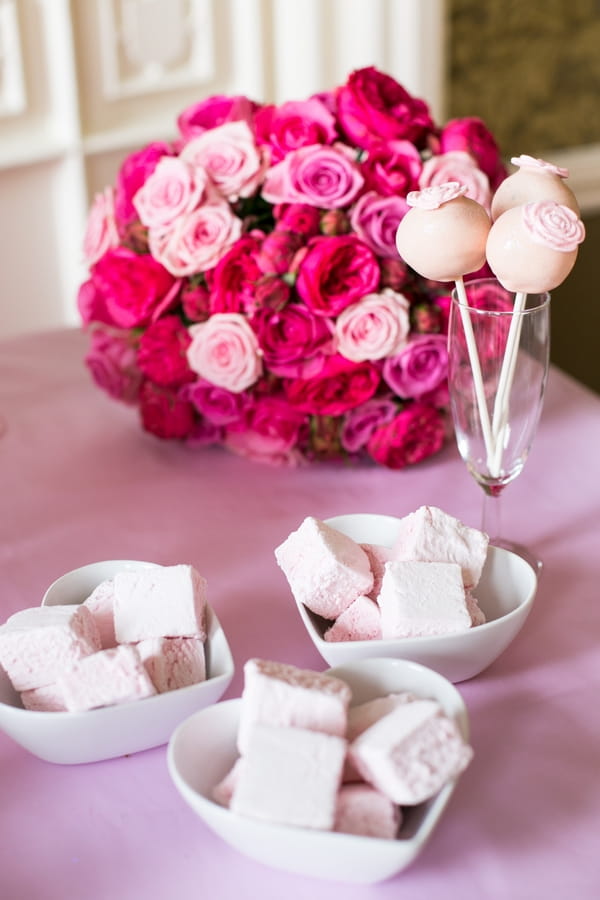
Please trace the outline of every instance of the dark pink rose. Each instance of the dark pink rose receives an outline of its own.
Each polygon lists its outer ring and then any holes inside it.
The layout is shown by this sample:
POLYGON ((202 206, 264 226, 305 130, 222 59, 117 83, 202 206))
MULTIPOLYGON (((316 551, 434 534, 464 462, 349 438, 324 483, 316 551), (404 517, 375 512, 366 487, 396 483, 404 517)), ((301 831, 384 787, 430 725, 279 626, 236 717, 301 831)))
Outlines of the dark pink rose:
POLYGON ((193 380, 196 376, 189 367, 186 354, 191 338, 188 330, 177 316, 168 315, 150 324, 139 340, 138 365, 146 377, 159 385, 176 387, 193 380))
POLYGON ((144 327, 167 311, 175 304, 179 288, 179 282, 158 262, 151 255, 138 255, 124 247, 119 247, 108 251, 93 267, 91 271, 94 283, 103 296, 107 311, 113 323, 122 328, 144 327))
POLYGON ((428 301, 425 301, 414 304, 411 310, 411 317, 414 330, 418 333, 438 333, 442 332, 442 326, 443 322, 441 310, 436 304, 428 301))
POLYGON ((311 205, 300 203, 286 203, 276 205, 273 209, 277 229, 297 232, 305 237, 310 237, 315 236, 319 233, 321 212, 318 209, 311 205))
POLYGON ((400 291, 408 285, 412 279, 412 275, 411 271, 404 261, 399 258, 394 259, 385 257, 380 260, 381 280, 381 288, 388 287, 396 291, 400 291))
POLYGON ((126 226, 137 219, 137 213, 133 204, 133 199, 135 195, 155 169, 158 162, 162 157, 173 155, 173 150, 169 144, 162 142, 154 142, 144 148, 129 155, 122 164, 118 173, 115 190, 115 217, 119 233, 123 237, 126 233, 126 226))
POLYGON ((253 301, 247 305, 246 309, 247 315, 252 315, 258 310, 265 308, 276 310, 282 309, 288 302, 292 293, 292 289, 288 282, 278 276, 266 274, 257 281, 254 286, 253 297, 253 301))
POLYGON ((405 200, 401 197, 388 196, 383 197, 370 190, 361 196, 352 211, 350 220, 354 230, 368 245, 376 255, 384 258, 397 259, 398 253, 396 246, 396 233, 400 222, 409 208, 405 200))
POLYGON ((277 464, 288 464, 298 461, 298 453, 294 449, 297 443, 300 430, 307 420, 307 415, 291 407, 283 395, 265 395, 259 397, 246 411, 243 423, 234 424, 226 429, 224 443, 232 451, 255 460, 277 464))
POLYGON ((104 296, 95 283, 93 279, 88 279, 86 282, 82 283, 78 291, 77 302, 78 310, 84 325, 88 325, 93 322, 97 322, 109 325, 114 325, 112 319, 107 310, 104 296))
POLYGON ((318 145, 303 147, 291 152, 278 163, 271 167, 266 173, 261 193, 263 198, 271 203, 303 203, 326 209, 339 208, 349 205, 357 196, 363 185, 364 181, 352 151, 344 144, 339 143, 330 146, 318 145))
POLYGON ((317 237, 312 240, 300 265, 296 286, 297 292, 311 310, 318 315, 335 317, 347 306, 377 289, 380 277, 378 262, 372 250, 355 234, 330 237, 317 237))
POLYGON ((243 416, 244 412, 252 402, 251 397, 246 392, 234 393, 216 385, 204 379, 200 378, 188 385, 185 390, 185 396, 203 416, 209 422, 217 426, 224 426, 240 420, 243 416))
POLYGON ((289 365, 307 360, 330 347, 332 340, 333 325, 328 320, 316 315, 302 304, 290 303, 281 310, 267 309, 259 309, 252 319, 252 326, 257 336, 263 355, 264 364, 276 375, 287 376, 289 365))
POLYGON ((293 231, 286 231, 277 229, 265 236, 257 253, 256 259, 259 267, 264 273, 282 275, 289 271, 296 252, 302 245, 304 241, 303 235, 293 231))
POLYGON ((217 312, 244 312, 254 304, 254 286, 263 274, 258 262, 258 255, 261 244, 260 240, 250 235, 245 235, 238 240, 218 263, 207 275, 207 282, 210 289, 210 314, 217 312))
POLYGON ((445 429, 443 417, 437 409, 420 402, 415 402, 404 409, 390 422, 376 429, 371 436, 367 445, 368 452, 375 461, 392 469, 400 469, 419 462, 443 448, 445 437, 445 429))
POLYGON ((413 97, 394 79, 371 66, 353 72, 344 86, 337 90, 337 107, 338 123, 349 140, 361 148, 368 149, 376 142, 394 140, 410 140, 419 148, 424 146, 428 132, 434 127, 427 105, 421 100, 413 97))
POLYGON ((488 176, 492 191, 496 190, 501 181, 506 177, 507 171, 502 160, 499 148, 493 136, 482 120, 476 117, 469 117, 450 120, 442 129, 439 140, 439 152, 443 153, 455 151, 464 151, 474 156, 480 169, 488 176))
POLYGON ((142 426, 145 430, 162 439, 182 439, 187 437, 192 433, 195 423, 195 413, 193 405, 177 391, 159 386, 150 381, 144 381, 140 391, 140 413, 142 426))
POLYGON ((395 394, 401 397, 416 399, 438 387, 447 378, 448 362, 447 340, 445 335, 421 335, 412 338, 406 346, 399 354, 384 361, 382 372, 383 379, 395 394))
POLYGON ((290 101, 277 106, 271 105, 265 106, 255 114, 255 127, 257 142, 269 146, 272 164, 278 162, 291 151, 304 146, 333 143, 337 136, 335 117, 317 97, 304 101, 290 101))
POLYGON ((183 310, 186 317, 192 322, 199 322, 204 321, 210 316, 210 296, 209 291, 205 284, 187 281, 182 288, 180 298, 183 310))
POLYGON ((420 175, 422 167, 421 157, 417 149, 410 141, 400 140, 391 140, 374 143, 369 149, 367 156, 361 163, 361 170, 365 180, 365 188, 384 196, 406 197, 409 192, 418 189, 420 175))
POLYGON ((208 130, 230 121, 244 120, 250 123, 258 105, 244 96, 230 96, 216 95, 206 99, 187 108, 179 115, 177 122, 180 132, 186 141, 208 130))
POLYGON ((294 380, 285 383, 285 391, 288 399, 292 406, 301 411, 316 415, 336 416, 341 415, 369 399, 374 395, 380 382, 379 372, 370 362, 354 363, 337 354, 327 357, 319 375, 312 378, 294 380))
POLYGON ((328 236, 339 235, 349 233, 351 230, 350 220, 346 211, 339 209, 332 209, 324 211, 321 217, 320 228, 321 233, 328 236))
POLYGON ((374 430, 392 420, 397 410, 397 406, 390 394, 382 397, 374 397, 349 412, 345 416, 341 431, 341 444, 347 452, 353 454, 359 452, 368 442, 374 430))
POLYGON ((91 342, 84 360, 96 384, 113 398, 132 405, 137 402, 142 379, 141 373, 136 364, 136 339, 130 332, 95 328, 91 333, 91 342))
POLYGON ((186 446, 196 449, 222 443, 223 439, 223 428, 215 425, 204 418, 194 423, 192 429, 185 439, 186 446))

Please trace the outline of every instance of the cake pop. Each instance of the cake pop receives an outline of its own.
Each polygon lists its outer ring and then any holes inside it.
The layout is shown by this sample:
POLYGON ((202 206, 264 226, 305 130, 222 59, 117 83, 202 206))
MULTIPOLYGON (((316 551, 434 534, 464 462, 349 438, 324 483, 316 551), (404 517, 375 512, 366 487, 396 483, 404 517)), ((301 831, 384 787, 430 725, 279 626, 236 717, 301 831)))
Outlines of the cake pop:
POLYGON ((485 264, 485 247, 491 223, 488 213, 483 206, 476 201, 465 196, 467 187, 454 181, 450 181, 407 194, 407 203, 411 207, 399 224, 396 235, 396 246, 400 255, 414 270, 427 279, 443 282, 455 281, 465 274, 476 271, 485 264))
POLYGON ((511 158, 511 162, 519 168, 499 185, 492 199, 491 212, 492 220, 496 220, 504 212, 513 207, 537 200, 552 200, 570 208, 579 216, 580 210, 575 195, 563 180, 568 177, 569 171, 544 160, 525 155, 511 158))
POLYGON ((585 228, 578 216, 571 208, 551 200, 543 199, 508 209, 494 222, 489 232, 486 249, 488 263, 498 280, 506 290, 525 293, 539 293, 552 290, 563 282, 574 266, 578 252, 578 246, 585 238, 585 228))

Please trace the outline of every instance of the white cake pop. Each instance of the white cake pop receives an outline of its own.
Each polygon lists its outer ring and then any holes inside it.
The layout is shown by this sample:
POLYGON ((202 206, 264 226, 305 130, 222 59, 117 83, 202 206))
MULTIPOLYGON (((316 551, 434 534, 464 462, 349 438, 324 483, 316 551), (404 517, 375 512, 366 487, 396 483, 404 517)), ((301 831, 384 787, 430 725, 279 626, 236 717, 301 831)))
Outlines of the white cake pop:
POLYGON ((543 200, 514 207, 506 211, 493 223, 488 236, 486 252, 489 265, 503 287, 510 291, 526 293, 538 293, 552 290, 563 282, 573 268, 578 252, 578 246, 585 238, 585 228, 576 213, 568 207, 550 200, 543 200))
POLYGON ((396 235, 396 247, 403 260, 423 277, 436 281, 445 282, 455 281, 465 274, 476 271, 485 264, 485 246, 491 223, 489 215, 483 206, 476 201, 465 196, 467 188, 454 180, 409 193, 406 199, 411 208, 400 222, 396 235))
POLYGON ((541 200, 551 200, 570 208, 579 216, 580 210, 575 195, 564 181, 568 176, 568 170, 541 159, 537 159, 526 155, 511 158, 511 162, 519 168, 499 185, 492 199, 491 211, 492 219, 496 220, 506 210, 529 202, 541 200))

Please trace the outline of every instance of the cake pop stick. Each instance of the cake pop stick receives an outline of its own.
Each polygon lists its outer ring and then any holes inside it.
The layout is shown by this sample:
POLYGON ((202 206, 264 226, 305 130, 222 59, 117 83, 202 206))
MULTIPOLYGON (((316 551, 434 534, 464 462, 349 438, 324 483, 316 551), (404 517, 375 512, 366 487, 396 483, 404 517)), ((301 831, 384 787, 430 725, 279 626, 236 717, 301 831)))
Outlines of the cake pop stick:
POLYGON ((552 200, 570 208, 579 216, 580 212, 575 195, 565 182, 569 174, 568 170, 541 159, 537 159, 526 155, 511 158, 511 162, 518 167, 517 171, 505 179, 498 187, 492 199, 491 212, 494 222, 505 210, 530 202, 540 200, 552 200))
POLYGON ((454 282, 459 302, 459 308, 472 372, 477 405, 489 468, 495 457, 493 438, 478 353, 469 313, 463 275, 478 270, 485 263, 485 249, 491 223, 487 212, 479 203, 465 196, 467 188, 457 182, 446 182, 407 194, 407 203, 411 207, 399 224, 396 235, 396 246, 401 258, 424 278, 444 282, 454 282))

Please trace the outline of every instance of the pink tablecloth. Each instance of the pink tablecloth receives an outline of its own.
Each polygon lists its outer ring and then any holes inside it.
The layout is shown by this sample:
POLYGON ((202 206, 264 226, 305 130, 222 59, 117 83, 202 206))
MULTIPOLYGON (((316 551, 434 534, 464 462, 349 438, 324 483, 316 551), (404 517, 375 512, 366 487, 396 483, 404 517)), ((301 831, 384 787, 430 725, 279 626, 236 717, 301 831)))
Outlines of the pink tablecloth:
MULTIPOLYGON (((209 894, 216 898, 374 898, 522 900, 571 897, 583 900, 600 897, 600 473, 600 399, 553 370, 539 434, 523 475, 505 492, 505 531, 536 548, 546 562, 534 608, 519 638, 487 672, 459 686, 470 713, 475 755, 427 849, 403 874, 388 882, 366 888, 299 878, 260 865, 236 853, 206 829, 181 800, 167 774, 164 747, 124 758, 76 767, 43 763, 0 733, 0 898, 8 900, 160 900, 209 894)), ((193 563, 208 579, 211 601, 229 637, 238 672, 226 697, 240 695, 242 663, 252 655, 319 669, 326 668, 303 629, 272 551, 307 514, 323 517, 357 510, 404 515, 424 503, 437 505, 476 526, 482 499, 452 446, 423 465, 404 471, 324 465, 288 470, 259 466, 216 449, 195 451, 153 439, 138 428, 136 412, 108 399, 92 385, 82 361, 86 340, 76 330, 21 338, 0 344, 0 409, 8 428, 0 440, 1 514, 0 525, 0 620, 20 608, 39 604, 44 589, 61 573, 90 561, 114 557, 193 563)))

